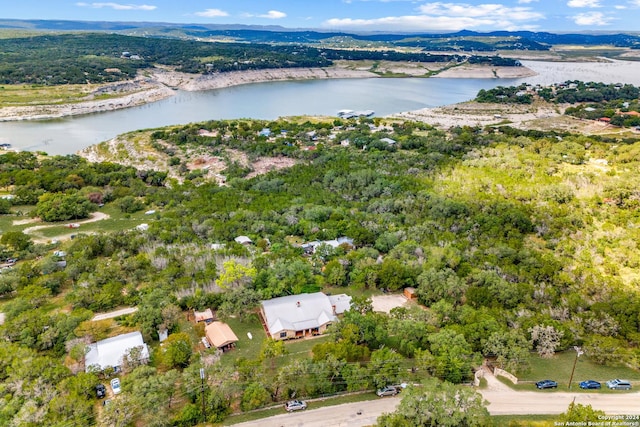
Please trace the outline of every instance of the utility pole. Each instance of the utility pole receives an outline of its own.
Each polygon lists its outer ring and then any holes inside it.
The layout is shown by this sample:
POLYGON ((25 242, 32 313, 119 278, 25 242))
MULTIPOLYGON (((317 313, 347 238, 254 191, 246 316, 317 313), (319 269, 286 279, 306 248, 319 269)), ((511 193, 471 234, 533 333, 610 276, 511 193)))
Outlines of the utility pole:
POLYGON ((569 381, 568 387, 570 391, 571 387, 571 386, 576 366, 579 356, 583 354, 583 352, 580 347, 576 346, 574 346, 574 348, 576 352, 576 356, 574 360, 573 366, 571 374, 569 381))
POLYGON ((206 422, 206 412, 204 396, 204 388, 205 372, 204 368, 200 368, 201 388, 202 411, 203 414, 204 422, 206 422))

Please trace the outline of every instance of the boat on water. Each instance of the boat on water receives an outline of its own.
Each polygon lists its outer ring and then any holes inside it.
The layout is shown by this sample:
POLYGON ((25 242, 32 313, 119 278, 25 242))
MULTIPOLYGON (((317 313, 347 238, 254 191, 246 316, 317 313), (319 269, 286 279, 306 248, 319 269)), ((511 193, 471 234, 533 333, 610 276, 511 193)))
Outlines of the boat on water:
POLYGON ((344 119, 347 119, 359 117, 368 117, 373 116, 375 112, 372 110, 353 110, 343 109, 345 110, 340 110, 337 112, 337 116, 344 119))

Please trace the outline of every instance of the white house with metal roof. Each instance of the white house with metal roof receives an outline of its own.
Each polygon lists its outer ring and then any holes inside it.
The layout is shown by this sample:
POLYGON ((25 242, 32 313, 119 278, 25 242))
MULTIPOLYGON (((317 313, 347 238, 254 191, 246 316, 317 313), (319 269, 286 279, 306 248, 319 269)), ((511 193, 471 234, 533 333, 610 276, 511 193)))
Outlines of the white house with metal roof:
POLYGON ((121 369, 124 359, 129 351, 137 347, 141 347, 139 358, 139 362, 146 363, 149 359, 149 350, 140 332, 138 331, 120 335, 93 343, 88 346, 89 350, 85 357, 85 368, 87 372, 97 370, 101 371, 112 366, 117 373, 121 369))
POLYGON ((316 293, 293 295, 262 301, 260 311, 264 324, 269 336, 274 339, 281 340, 306 337, 323 334, 333 322, 337 321, 336 315, 345 311, 350 305, 350 297, 344 296, 336 307, 328 296, 321 292, 316 293))

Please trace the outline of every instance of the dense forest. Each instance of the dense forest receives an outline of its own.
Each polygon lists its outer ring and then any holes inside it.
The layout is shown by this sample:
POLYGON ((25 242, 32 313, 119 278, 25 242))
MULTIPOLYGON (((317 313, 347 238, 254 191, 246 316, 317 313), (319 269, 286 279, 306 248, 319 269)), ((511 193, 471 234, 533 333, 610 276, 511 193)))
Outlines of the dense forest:
POLYGON ((111 163, 91 163, 77 156, 46 156, 40 153, 0 154, 0 180, 7 196, 0 200, 3 215, 2 258, 14 260, 0 274, 1 309, 6 319, 0 330, 0 425, 116 425, 191 426, 202 420, 200 398, 204 398, 208 421, 221 421, 231 413, 262 407, 297 396, 306 398, 346 391, 369 390, 405 379, 408 371, 420 378, 438 378, 454 384, 468 382, 484 357, 517 374, 526 372, 532 357, 546 357, 579 344, 594 363, 638 367, 640 328, 637 167, 640 142, 567 134, 459 127, 445 132, 421 123, 380 119, 336 120, 316 123, 288 121, 212 121, 139 133, 184 174, 181 180, 169 178, 166 171, 143 171, 111 163), (219 363, 207 362, 213 351, 197 347, 203 332, 184 320, 184 313, 212 307, 219 317, 240 326, 254 323, 259 300, 317 290, 354 295, 354 305, 326 338, 313 346, 309 357, 297 355, 288 344, 262 338, 258 350, 250 356, 223 355, 219 363), (150 365, 126 365, 122 395, 108 406, 96 408, 94 386, 109 379, 112 372, 83 372, 82 363, 87 342, 138 329, 153 349, 150 365), (114 217, 69 240, 36 241, 18 220, 38 216, 53 225, 89 215, 96 210, 114 217), (389 315, 373 311, 367 295, 398 291, 415 286, 420 306, 395 309, 389 315), (226 158, 228 176, 224 186, 187 167, 190 152, 226 158), (276 157, 296 160, 292 167, 248 178, 249 168, 235 161, 239 151, 251 159, 276 157), (323 247, 308 257, 298 243, 344 236, 352 237, 355 247, 323 247), (125 305, 138 307, 137 313, 102 321, 91 321, 93 314, 125 305), (159 346, 158 329, 168 328, 170 340, 159 346), (249 236, 255 244, 249 247, 233 241, 239 235, 249 236), (202 397, 199 370, 204 363, 207 378, 202 397), (134 218, 143 218, 149 228, 135 228, 134 218))

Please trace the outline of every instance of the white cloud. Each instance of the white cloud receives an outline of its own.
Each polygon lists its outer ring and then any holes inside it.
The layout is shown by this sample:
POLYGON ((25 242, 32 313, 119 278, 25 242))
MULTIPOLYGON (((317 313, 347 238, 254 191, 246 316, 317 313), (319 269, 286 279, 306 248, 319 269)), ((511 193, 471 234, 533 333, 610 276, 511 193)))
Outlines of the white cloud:
POLYGON ((115 10, 140 10, 149 11, 154 10, 158 7, 151 5, 145 5, 123 4, 110 2, 102 3, 88 3, 80 2, 75 4, 80 7, 103 8, 111 8, 115 10))
POLYGON ((577 25, 592 26, 600 26, 609 25, 612 19, 607 17, 602 13, 598 12, 586 12, 588 13, 583 13, 573 16, 573 20, 577 25))
POLYGON ((266 13, 268 14, 256 15, 261 18, 274 19, 279 19, 287 17, 286 13, 274 10, 271 10, 266 13))
POLYGON ((518 0, 518 3, 521 4, 528 4, 533 2, 537 2, 539 0, 518 0))
POLYGON ((569 0, 567 4, 567 6, 574 8, 587 8, 585 7, 596 8, 601 7, 600 2, 600 0, 569 0))
POLYGON ((396 30, 400 27, 407 31, 452 31, 482 27, 487 27, 492 29, 515 30, 524 28, 531 29, 537 28, 530 23, 546 18, 543 14, 533 10, 529 7, 509 7, 499 4, 484 4, 474 5, 462 3, 453 3, 435 2, 418 6, 416 15, 400 16, 391 16, 373 19, 366 19, 336 18, 325 21, 323 27, 364 30, 368 29, 385 30, 396 30))
POLYGON ((473 5, 461 3, 443 3, 437 2, 423 5, 418 8, 420 12, 426 15, 430 15, 454 17, 466 17, 492 19, 498 17, 502 17, 517 21, 524 20, 531 20, 540 19, 544 17, 541 13, 533 11, 530 7, 509 7, 499 4, 485 4, 473 5))
POLYGON ((194 13, 197 16, 209 18, 221 17, 225 17, 229 15, 228 13, 219 9, 206 9, 206 10, 194 13))

